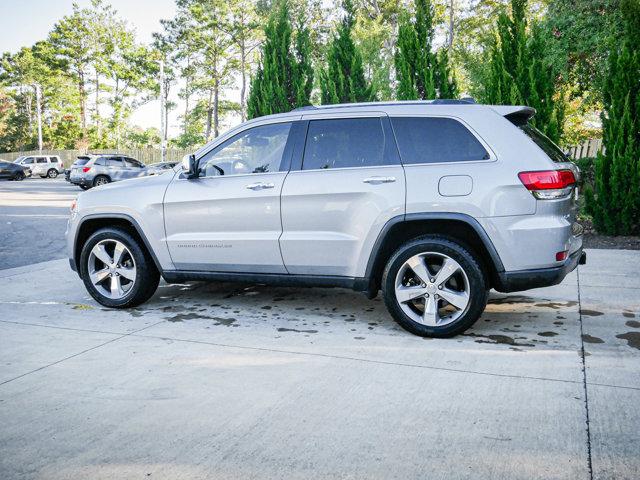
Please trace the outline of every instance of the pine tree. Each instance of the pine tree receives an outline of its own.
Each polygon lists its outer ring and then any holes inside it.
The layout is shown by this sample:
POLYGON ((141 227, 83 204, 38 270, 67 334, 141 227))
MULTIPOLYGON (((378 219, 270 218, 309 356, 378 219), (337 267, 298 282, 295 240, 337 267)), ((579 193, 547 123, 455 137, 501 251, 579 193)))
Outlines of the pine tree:
POLYGON ((265 29, 265 35, 266 39, 262 50, 261 62, 251 82, 250 93, 247 103, 248 117, 253 118, 260 116, 278 113, 287 112, 294 108, 310 104, 310 97, 313 80, 313 70, 311 66, 311 50, 308 30, 299 22, 300 27, 296 33, 295 47, 291 45, 293 35, 288 4, 287 0, 280 0, 275 6, 265 29))
POLYGON ((585 191, 589 211, 593 216, 595 226, 599 231, 609 234, 640 234, 640 43, 640 4, 635 0, 622 0, 621 5, 623 16, 626 22, 623 38, 612 39, 612 48, 609 55, 607 76, 603 88, 603 96, 604 110, 602 114, 604 152, 598 156, 595 167, 595 191, 585 191))
POLYGON ((450 68, 447 50, 443 48, 436 54, 432 52, 432 48, 434 32, 433 24, 434 12, 430 0, 416 0, 415 7, 415 20, 412 21, 408 12, 404 12, 400 20, 397 44, 394 60, 397 80, 396 95, 399 100, 446 98, 457 98, 457 86, 450 68))
POLYGON ((363 63, 361 55, 353 40, 352 33, 355 22, 355 14, 352 0, 343 0, 343 7, 345 15, 338 25, 336 33, 329 46, 327 57, 327 68, 320 73, 321 100, 322 104, 349 103, 370 101, 375 99, 375 92, 365 77, 363 63))
POLYGON ((481 101, 491 104, 525 104, 537 110, 533 123, 556 143, 561 139, 564 116, 563 94, 556 92, 556 74, 547 55, 543 29, 538 24, 534 24, 528 29, 526 17, 527 0, 511 0, 511 17, 504 11, 498 16, 495 39, 488 49, 488 62, 484 94, 481 101))

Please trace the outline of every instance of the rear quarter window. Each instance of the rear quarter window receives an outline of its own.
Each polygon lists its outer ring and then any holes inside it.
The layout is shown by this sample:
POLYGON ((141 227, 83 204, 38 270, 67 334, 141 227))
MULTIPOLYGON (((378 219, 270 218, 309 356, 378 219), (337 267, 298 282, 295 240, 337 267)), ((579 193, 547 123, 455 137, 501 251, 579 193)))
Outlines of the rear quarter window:
POLYGON ((456 162, 486 160, 490 159, 489 153, 473 134, 459 121, 449 118, 427 117, 393 117, 391 120, 403 164, 423 164, 447 162, 456 162))
POLYGON ((551 160, 557 163, 571 162, 566 154, 551 140, 535 127, 527 123, 517 126, 523 132, 539 147, 540 147, 551 160))

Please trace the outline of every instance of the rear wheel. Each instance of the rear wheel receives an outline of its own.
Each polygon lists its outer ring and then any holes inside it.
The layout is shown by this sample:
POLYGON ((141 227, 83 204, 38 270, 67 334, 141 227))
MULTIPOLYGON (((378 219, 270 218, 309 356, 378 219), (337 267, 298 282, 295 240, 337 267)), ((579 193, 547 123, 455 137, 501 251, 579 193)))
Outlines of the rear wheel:
POLYGON ((49 169, 47 173, 47 177, 50 178, 56 178, 58 175, 58 171, 55 169, 49 169))
POLYGON ((159 282, 159 273, 150 255, 137 239, 124 229, 114 228, 105 228, 95 232, 86 242, 83 246, 80 258, 80 273, 86 288, 93 298, 104 306, 116 308, 124 308, 136 306, 146 301, 154 294, 159 282))
POLYGON ((415 335, 434 337, 449 337, 462 332, 474 324, 481 315, 487 303, 488 289, 483 272, 478 261, 468 248, 448 238, 433 236, 424 236, 408 242, 400 247, 390 259, 383 274, 382 285, 385 303, 390 313, 401 326, 415 335))
POLYGON ((93 182, 93 186, 95 187, 103 185, 110 183, 110 179, 107 177, 103 175, 100 175, 96 177, 93 182))

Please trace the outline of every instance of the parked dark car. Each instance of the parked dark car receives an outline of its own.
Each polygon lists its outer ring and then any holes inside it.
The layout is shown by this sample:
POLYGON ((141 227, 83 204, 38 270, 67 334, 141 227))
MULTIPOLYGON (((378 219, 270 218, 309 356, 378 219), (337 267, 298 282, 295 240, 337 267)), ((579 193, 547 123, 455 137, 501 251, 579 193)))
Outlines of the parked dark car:
POLYGON ((178 162, 160 162, 147 165, 147 175, 153 175, 160 174, 167 170, 174 168, 178 162))
POLYGON ((13 180, 22 180, 28 176, 28 168, 21 165, 1 160, 0 159, 0 178, 8 179, 13 180))

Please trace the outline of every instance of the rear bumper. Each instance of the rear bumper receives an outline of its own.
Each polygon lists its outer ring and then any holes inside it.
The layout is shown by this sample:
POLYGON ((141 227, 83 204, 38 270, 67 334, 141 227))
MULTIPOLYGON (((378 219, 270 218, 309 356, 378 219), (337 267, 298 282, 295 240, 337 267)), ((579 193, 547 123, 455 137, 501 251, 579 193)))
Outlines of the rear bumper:
POLYGON ((497 282, 495 289, 500 292, 507 293, 527 290, 555 285, 561 283, 564 278, 579 265, 586 264, 586 253, 579 247, 567 260, 563 265, 557 267, 505 272, 499 272, 497 282))

